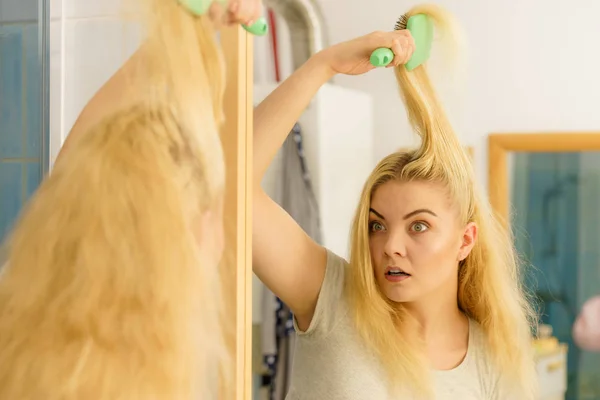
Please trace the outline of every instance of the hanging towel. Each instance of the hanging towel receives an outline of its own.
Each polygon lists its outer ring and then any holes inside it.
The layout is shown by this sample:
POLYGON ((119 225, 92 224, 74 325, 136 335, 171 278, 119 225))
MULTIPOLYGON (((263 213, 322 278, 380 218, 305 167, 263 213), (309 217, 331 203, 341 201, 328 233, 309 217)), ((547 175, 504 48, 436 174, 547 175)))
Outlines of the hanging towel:
MULTIPOLYGON (((304 155, 302 136, 300 125, 296 124, 286 139, 282 147, 282 165, 280 177, 278 181, 280 199, 275 199, 279 204, 316 243, 321 243, 321 232, 318 206, 312 187, 304 155)), ((270 400, 284 400, 286 394, 290 384, 290 377, 295 338, 295 334, 293 326, 293 316, 290 309, 269 290, 265 289, 263 297, 263 315, 262 338, 264 360, 270 374, 270 400)))

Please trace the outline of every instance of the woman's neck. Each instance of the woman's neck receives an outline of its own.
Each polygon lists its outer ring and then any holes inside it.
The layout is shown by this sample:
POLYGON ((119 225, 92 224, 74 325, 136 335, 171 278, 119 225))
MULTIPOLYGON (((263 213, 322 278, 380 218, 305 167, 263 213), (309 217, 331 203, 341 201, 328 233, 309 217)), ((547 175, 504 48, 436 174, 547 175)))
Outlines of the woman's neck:
POLYGON ((437 299, 407 303, 403 304, 409 313, 418 323, 422 334, 426 341, 428 337, 435 337, 450 333, 456 328, 463 327, 468 323, 468 319, 458 307, 456 300, 452 302, 441 302, 437 299))
POLYGON ((426 341, 456 331, 461 331, 468 325, 468 320, 458 306, 458 273, 455 278, 446 282, 432 291, 423 295, 411 302, 402 303, 404 307, 417 322, 420 328, 422 336, 426 341))
POLYGON ((451 290, 446 293, 437 292, 417 301, 403 304, 407 311, 417 322, 420 335, 424 342, 426 351, 434 369, 440 370, 453 368, 464 359, 468 347, 469 329, 469 318, 458 308, 456 289, 453 296, 451 290))

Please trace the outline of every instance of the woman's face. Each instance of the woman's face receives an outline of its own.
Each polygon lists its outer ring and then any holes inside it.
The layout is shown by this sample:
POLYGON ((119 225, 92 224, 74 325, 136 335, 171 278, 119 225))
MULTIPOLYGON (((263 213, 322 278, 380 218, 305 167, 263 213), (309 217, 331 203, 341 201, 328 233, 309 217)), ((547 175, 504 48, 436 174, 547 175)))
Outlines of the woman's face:
POLYGON ((444 292, 456 295, 458 280, 458 263, 467 257, 475 242, 476 236, 476 227, 474 223, 463 225, 459 223, 457 211, 453 206, 443 185, 419 181, 406 182, 390 181, 377 188, 372 197, 368 228, 371 256, 376 280, 384 294, 393 302, 412 302, 431 295, 440 295, 444 292))

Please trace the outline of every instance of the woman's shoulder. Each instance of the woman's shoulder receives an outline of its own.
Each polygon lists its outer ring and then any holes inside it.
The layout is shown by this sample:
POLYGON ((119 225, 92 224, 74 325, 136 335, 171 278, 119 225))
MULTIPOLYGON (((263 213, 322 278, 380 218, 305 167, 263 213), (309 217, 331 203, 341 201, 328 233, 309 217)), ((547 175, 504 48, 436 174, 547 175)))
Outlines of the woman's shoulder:
POLYGON ((321 291, 322 294, 328 294, 337 297, 342 296, 344 285, 345 287, 345 282, 349 273, 350 265, 347 260, 330 249, 326 248, 327 258, 325 276, 322 284, 321 291))
POLYGON ((347 260, 340 256, 330 249, 326 249, 327 255, 326 270, 319 297, 319 301, 329 302, 333 301, 337 302, 342 299, 346 278, 347 278, 350 266, 347 260))
POLYGON ((349 266, 349 262, 343 257, 337 254, 333 251, 327 248, 326 247, 327 257, 327 270, 332 269, 336 273, 345 273, 349 266))
POLYGON ((328 334, 338 322, 337 319, 345 313, 340 311, 346 307, 344 299, 344 289, 347 273, 349 268, 349 264, 345 259, 327 248, 327 259, 325 275, 318 297, 314 315, 309 326, 305 331, 301 331, 298 327, 296 321, 294 321, 296 330, 299 335, 318 336, 328 334))
POLYGON ((479 375, 486 381, 495 381, 500 374, 498 370, 494 366, 493 359, 493 355, 488 344, 488 339, 485 330, 478 322, 473 319, 469 319, 469 355, 479 375))
MULTIPOLYGON (((523 399, 530 398, 524 393, 528 393, 528 388, 522 387, 521 383, 512 380, 508 378, 508 374, 497 366, 494 355, 491 350, 491 346, 488 345, 488 339, 484 328, 476 320, 470 320, 470 327, 471 331, 470 338, 473 342, 473 347, 468 350, 472 351, 474 364, 477 370, 477 374, 482 385, 482 389, 486 394, 487 398, 495 400, 516 399, 523 399)), ((536 383, 532 381, 532 386, 536 383)))

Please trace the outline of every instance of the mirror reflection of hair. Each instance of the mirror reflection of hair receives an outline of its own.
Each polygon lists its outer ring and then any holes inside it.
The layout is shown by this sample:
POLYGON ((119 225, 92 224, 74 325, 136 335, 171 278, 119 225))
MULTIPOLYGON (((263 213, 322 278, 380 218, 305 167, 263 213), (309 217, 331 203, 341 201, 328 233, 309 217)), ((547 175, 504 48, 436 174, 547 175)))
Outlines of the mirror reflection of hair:
POLYGON ((220 256, 208 248, 217 240, 225 185, 225 167, 219 132, 223 116, 224 71, 222 58, 209 17, 195 17, 170 0, 136 0, 145 30, 143 81, 131 104, 109 113, 86 132, 71 138, 69 148, 26 205, 6 243, 7 263, 0 281, 0 399, 126 399, 130 400, 216 398, 217 390, 233 390, 232 381, 217 388, 216 378, 232 375, 232 349, 225 341, 224 314, 221 308, 223 291, 235 293, 235 279, 224 279, 218 265, 220 256), (198 228, 197 221, 206 219, 213 224, 205 231, 198 228))

